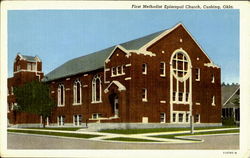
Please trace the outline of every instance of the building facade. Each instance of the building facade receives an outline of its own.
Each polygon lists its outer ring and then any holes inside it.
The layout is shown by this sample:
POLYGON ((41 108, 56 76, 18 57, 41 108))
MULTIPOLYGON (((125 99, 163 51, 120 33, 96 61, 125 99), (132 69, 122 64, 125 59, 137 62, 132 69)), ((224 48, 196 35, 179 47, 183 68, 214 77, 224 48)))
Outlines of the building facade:
POLYGON ((172 28, 151 34, 147 36, 124 43, 84 56, 70 60, 49 73, 42 80, 50 85, 52 97, 57 101, 57 108, 54 109, 51 117, 47 119, 47 124, 59 126, 71 125, 80 126, 85 123, 97 122, 102 123, 156 123, 179 124, 189 124, 192 115, 195 123, 221 123, 221 87, 220 70, 206 54, 187 30, 183 24, 178 24, 172 28))
POLYGON ((13 124, 34 123, 40 123, 39 119, 40 117, 36 115, 25 113, 21 113, 16 111, 15 108, 17 104, 16 101, 14 94, 14 87, 20 86, 24 84, 32 81, 35 80, 41 81, 41 80, 44 76, 44 75, 42 71, 42 63, 39 57, 35 56, 36 57, 21 55, 19 52, 16 57, 14 62, 13 73, 13 77, 9 78, 8 79, 8 89, 7 94, 8 108, 8 123, 13 124))

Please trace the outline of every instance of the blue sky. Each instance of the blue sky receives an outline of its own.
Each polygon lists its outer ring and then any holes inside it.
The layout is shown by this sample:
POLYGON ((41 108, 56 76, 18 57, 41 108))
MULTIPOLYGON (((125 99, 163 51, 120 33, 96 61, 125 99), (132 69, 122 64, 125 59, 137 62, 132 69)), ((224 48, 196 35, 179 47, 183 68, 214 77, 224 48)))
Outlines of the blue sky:
POLYGON ((239 82, 239 10, 18 10, 13 10, 8 12, 8 77, 13 76, 13 62, 15 57, 18 52, 25 55, 38 55, 43 62, 43 71, 46 74, 70 59, 81 56, 115 45, 165 29, 171 28, 181 21, 198 42, 203 49, 214 62, 221 67, 222 73, 222 81, 227 82, 239 82))

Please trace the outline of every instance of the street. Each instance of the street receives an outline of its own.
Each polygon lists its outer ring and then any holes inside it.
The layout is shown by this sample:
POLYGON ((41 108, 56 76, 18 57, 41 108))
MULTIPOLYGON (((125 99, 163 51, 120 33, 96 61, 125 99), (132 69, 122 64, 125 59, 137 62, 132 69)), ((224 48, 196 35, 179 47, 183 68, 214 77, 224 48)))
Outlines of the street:
POLYGON ((203 139, 205 142, 193 143, 185 143, 181 144, 175 143, 147 143, 135 142, 137 143, 131 142, 116 142, 100 141, 84 139, 72 138, 67 138, 48 136, 35 135, 31 135, 16 133, 8 133, 8 149, 239 149, 239 134, 234 134, 206 136, 193 136, 191 137, 203 139))

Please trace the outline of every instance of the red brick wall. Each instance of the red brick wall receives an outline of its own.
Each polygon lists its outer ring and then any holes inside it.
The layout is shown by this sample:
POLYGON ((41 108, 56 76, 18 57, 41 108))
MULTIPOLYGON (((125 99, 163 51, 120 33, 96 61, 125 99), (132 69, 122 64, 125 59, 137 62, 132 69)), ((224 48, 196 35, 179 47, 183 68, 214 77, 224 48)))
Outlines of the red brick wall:
POLYGON ((37 62, 37 71, 40 71, 38 72, 32 72, 26 71, 27 69, 27 63, 32 63, 25 60, 20 60, 20 58, 21 57, 17 56, 14 63, 14 69, 13 69, 15 73, 14 73, 13 77, 9 78, 8 79, 8 87, 9 93, 8 98, 7 98, 10 111, 8 114, 8 118, 10 123, 12 124, 31 123, 39 123, 40 121, 40 117, 36 115, 27 113, 16 112, 11 110, 11 104, 16 102, 15 97, 15 96, 10 93, 11 89, 11 87, 16 87, 32 81, 35 80, 39 80, 43 78, 43 72, 41 72, 42 68, 42 64, 41 62, 37 62), (17 72, 17 66, 20 65, 20 68, 22 70, 17 72))
MULTIPOLYGON (((53 110, 51 121, 56 124, 58 115, 64 115, 66 123, 73 123, 73 115, 80 114, 83 116, 83 122, 91 118, 93 113, 101 113, 103 117, 109 118, 114 115, 112 103, 110 102, 109 95, 114 93, 118 95, 119 101, 119 114, 120 118, 111 120, 104 120, 100 122, 142 122, 142 117, 148 117, 148 122, 160 122, 160 112, 166 112, 166 122, 170 122, 170 62, 172 53, 177 49, 181 48, 187 52, 191 60, 192 68, 192 91, 193 115, 197 114, 201 114, 201 123, 219 123, 221 115, 221 108, 220 69, 211 67, 204 66, 204 63, 209 63, 210 61, 192 38, 181 25, 164 37, 159 40, 148 48, 147 50, 155 54, 157 56, 152 56, 133 53, 128 54, 124 52, 118 47, 109 58, 109 62, 105 63, 104 69, 97 70, 64 78, 49 82, 51 89, 51 94, 57 103, 57 88, 60 83, 64 84, 66 100, 64 107, 58 107, 53 110), (92 79, 97 74, 101 75, 102 85, 102 103, 92 103, 92 79), (82 105, 73 106, 73 84, 76 79, 80 80, 82 84, 82 105), (111 77, 112 67, 120 66, 125 65, 124 69, 125 75, 111 77), (166 62, 166 77, 160 77, 160 62, 162 61, 166 62), (125 91, 119 91, 117 85, 114 84, 110 85, 111 81, 117 81, 127 88, 125 91), (142 89, 147 88, 147 102, 142 102, 142 89), (200 68, 200 81, 195 81, 195 68, 200 68), (147 75, 142 74, 142 64, 147 63, 147 75), (211 97, 215 94, 215 106, 211 105, 211 97), (213 73, 215 77, 215 83, 211 83, 211 76, 213 73), (104 91, 109 85, 108 92, 104 94, 104 91), (165 103, 160 103, 160 101, 165 101, 165 103), (195 103, 200 103, 200 105, 196 105, 195 103)), ((14 76, 22 83, 35 78, 35 76, 27 73, 21 73, 14 76)), ((181 111, 188 111, 190 106, 179 104, 173 106, 174 110, 181 111)), ((14 82, 10 79, 9 83, 14 82)), ((94 120, 88 122, 96 122, 94 120)))

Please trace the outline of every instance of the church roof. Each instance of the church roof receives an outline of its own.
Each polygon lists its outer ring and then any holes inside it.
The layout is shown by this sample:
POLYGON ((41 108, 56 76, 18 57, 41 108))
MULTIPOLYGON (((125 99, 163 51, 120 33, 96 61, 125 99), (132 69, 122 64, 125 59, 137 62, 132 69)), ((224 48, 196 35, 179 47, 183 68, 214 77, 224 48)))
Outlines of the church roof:
POLYGON ((41 60, 36 56, 33 56, 23 55, 19 53, 16 55, 20 57, 20 58, 30 62, 34 62, 39 61, 41 60))
MULTIPOLYGON (((91 54, 72 59, 50 72, 44 77, 43 81, 45 81, 45 82, 67 77, 78 74, 96 70, 104 67, 104 63, 105 61, 117 47, 122 48, 122 50, 124 50, 128 53, 135 53, 153 56, 156 54, 147 51, 147 48, 154 43, 166 35, 179 26, 183 26, 186 31, 185 26, 180 23, 169 29, 163 30, 137 39, 133 40, 120 44, 95 52, 91 54)), ((198 46, 204 53, 208 58, 210 62, 211 65, 214 65, 211 60, 194 39, 194 40, 198 46)), ((187 31, 190 35, 193 38, 191 34, 187 31)))
MULTIPOLYGON (((43 81, 50 81, 78 74, 82 73, 96 70, 104 67, 104 62, 105 60, 116 47, 117 46, 113 46, 108 48, 80 57, 78 57, 68 61, 57 68, 50 72, 44 77, 43 81)), ((152 40, 163 32, 166 30, 164 30, 133 40, 120 44, 118 44, 128 50, 136 50, 140 48, 152 40)))

